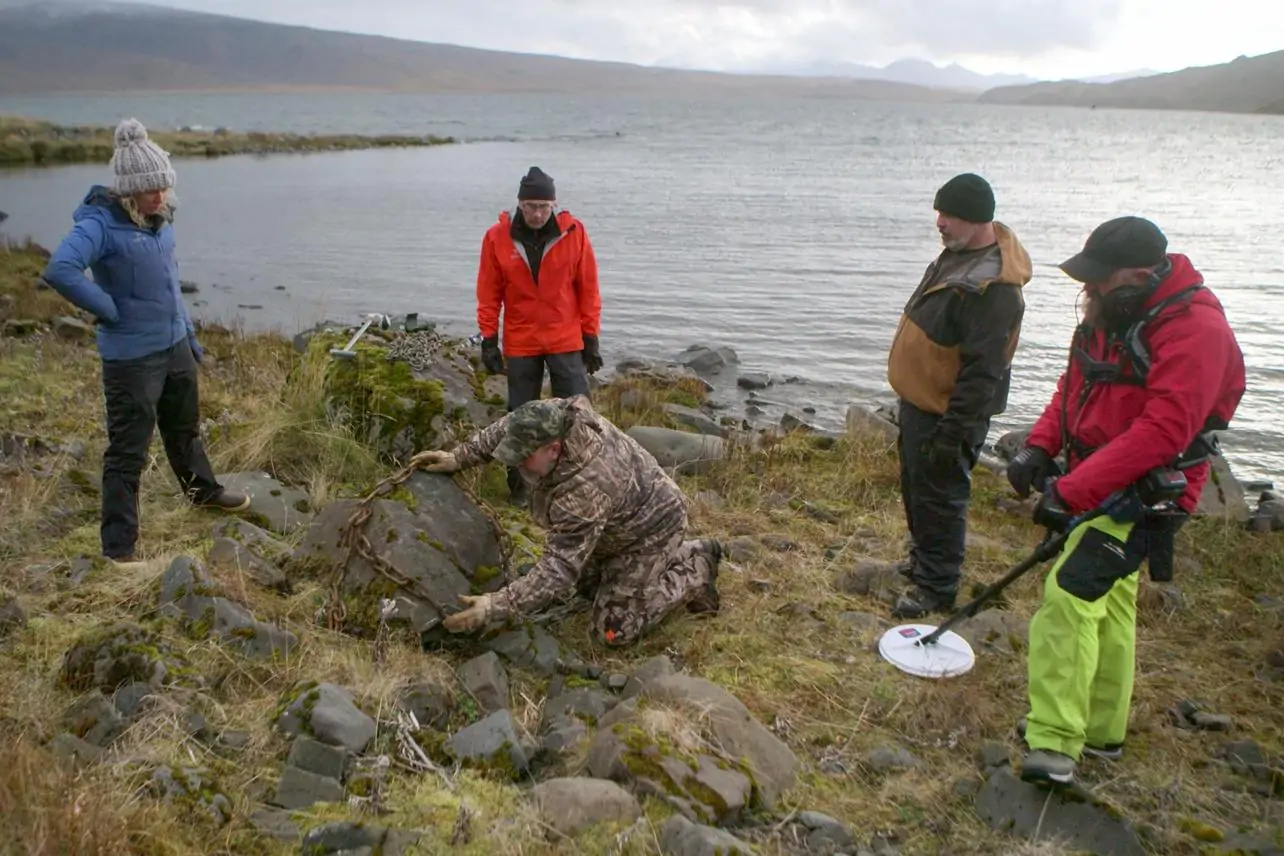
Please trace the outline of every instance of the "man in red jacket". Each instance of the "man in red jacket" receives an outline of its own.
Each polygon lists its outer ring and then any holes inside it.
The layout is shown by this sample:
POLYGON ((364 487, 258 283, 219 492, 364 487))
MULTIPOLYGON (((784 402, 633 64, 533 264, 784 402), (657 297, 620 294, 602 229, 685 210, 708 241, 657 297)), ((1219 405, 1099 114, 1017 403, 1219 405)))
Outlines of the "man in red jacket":
POLYGON ((1091 233, 1082 252, 1060 265, 1065 274, 1084 284, 1084 318, 1072 340, 1070 362, 1051 401, 1008 470, 1008 478, 1020 496, 1034 488, 1043 492, 1034 512, 1035 523, 1070 534, 1045 583, 1044 598, 1029 627, 1028 687, 1030 707, 1022 731, 1031 750, 1022 763, 1021 777, 1027 781, 1070 784, 1081 755, 1113 759, 1122 756, 1134 679, 1138 569, 1148 556, 1152 577, 1170 569, 1172 536, 1186 515, 1194 511, 1209 470, 1208 456, 1216 449, 1213 431, 1226 429, 1246 388, 1242 353, 1220 304, 1186 256, 1167 253, 1167 239, 1155 224, 1135 216, 1107 221, 1091 233), (1072 521, 1162 469, 1181 469, 1187 481, 1174 516, 1156 517, 1153 511, 1072 521), (1067 473, 1062 476, 1053 458, 1066 455, 1067 473))
MULTIPOLYGON (((476 289, 483 366, 491 373, 508 373, 508 411, 540 397, 546 368, 554 397, 566 398, 589 393, 588 376, 603 367, 598 341, 601 307, 596 258, 583 223, 566 211, 555 212, 555 186, 552 178, 534 165, 520 181, 517 208, 512 214, 504 211, 483 238, 476 289), (503 314, 503 344, 499 339, 501 310, 503 314)), ((522 505, 527 491, 517 468, 508 468, 510 500, 522 505)))

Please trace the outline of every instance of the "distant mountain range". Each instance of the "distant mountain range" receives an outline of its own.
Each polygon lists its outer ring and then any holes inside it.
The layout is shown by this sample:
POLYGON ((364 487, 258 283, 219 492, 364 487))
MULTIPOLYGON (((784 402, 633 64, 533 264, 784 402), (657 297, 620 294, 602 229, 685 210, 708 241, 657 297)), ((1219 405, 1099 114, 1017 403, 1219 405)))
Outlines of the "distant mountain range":
MULTIPOLYGON (((761 72, 810 77, 840 77, 901 82, 935 88, 945 88, 979 92, 997 87, 1033 84, 1041 81, 1030 76, 1014 74, 981 74, 956 63, 940 67, 923 59, 901 59, 882 67, 848 62, 808 61, 770 64, 753 70, 761 72)), ((1152 70, 1145 69, 1093 77, 1078 78, 1083 82, 1102 83, 1154 74, 1152 70)))
POLYGON ((1284 50, 1254 57, 1240 57, 1229 63, 1184 69, 1179 71, 1101 84, 1069 81, 999 87, 984 92, 977 100, 983 103, 1145 109, 1175 109, 1251 113, 1284 114, 1284 50))
POLYGON ((969 101, 960 93, 892 81, 733 74, 661 68, 478 49, 281 25, 139 4, 53 0, 27 1, 0 0, 0 93, 27 94, 137 90, 364 90, 481 93, 508 92, 603 92, 637 94, 801 94, 898 101, 969 101))
POLYGON ((1040 82, 1024 75, 983 75, 956 64, 941 67, 919 59, 900 60, 884 67, 841 62, 786 63, 742 73, 698 71, 487 50, 314 29, 109 0, 0 0, 0 94, 46 94, 71 92, 237 90, 369 90, 447 92, 541 92, 649 94, 817 95, 875 100, 1168 108, 1255 112, 1284 112, 1284 51, 1220 65, 1162 74, 1141 70, 1074 81, 1040 82))

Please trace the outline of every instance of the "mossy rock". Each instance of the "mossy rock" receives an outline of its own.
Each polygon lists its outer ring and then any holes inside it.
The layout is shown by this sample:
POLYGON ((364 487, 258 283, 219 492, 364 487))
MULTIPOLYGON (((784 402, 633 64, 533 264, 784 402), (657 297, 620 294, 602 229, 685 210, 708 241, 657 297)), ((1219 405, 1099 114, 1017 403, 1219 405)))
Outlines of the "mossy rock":
POLYGON ((493 403, 476 368, 448 339, 438 343, 427 363, 415 362, 419 369, 400 359, 389 360, 389 344, 398 342, 403 334, 368 331, 366 337, 353 348, 353 359, 331 358, 330 348, 347 346, 346 333, 326 331, 313 336, 307 345, 306 360, 324 362, 324 387, 331 416, 348 425, 358 438, 385 456, 402 462, 421 449, 442 448, 503 414, 503 402, 493 403))
POLYGON ((124 622, 101 626, 89 631, 80 638, 65 655, 60 675, 61 682, 69 688, 80 691, 96 688, 107 694, 128 683, 145 683, 158 687, 164 685, 200 686, 202 681, 180 655, 173 651, 156 631, 136 624, 124 622))
POLYGON ((308 347, 307 360, 326 360, 324 387, 332 415, 350 427, 358 437, 384 454, 406 458, 416 451, 438 447, 438 418, 446 411, 442 381, 417 379, 412 368, 404 362, 387 360, 387 348, 381 344, 361 342, 354 347, 355 358, 338 360, 329 355, 330 348, 346 345, 339 334, 322 333, 314 337, 308 347))

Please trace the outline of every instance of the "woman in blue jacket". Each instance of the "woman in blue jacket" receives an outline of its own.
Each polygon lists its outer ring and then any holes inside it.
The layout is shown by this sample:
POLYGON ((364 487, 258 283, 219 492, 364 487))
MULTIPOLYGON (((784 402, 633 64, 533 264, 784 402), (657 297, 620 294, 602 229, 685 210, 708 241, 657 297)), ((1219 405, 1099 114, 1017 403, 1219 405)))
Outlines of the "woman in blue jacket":
POLYGON ((249 507, 248 497, 226 491, 217 481, 199 435, 198 365, 203 355, 181 294, 168 192, 176 181, 167 153, 150 140, 142 124, 130 118, 115 129, 114 186, 93 186, 73 216, 75 226, 52 255, 43 278, 67 300, 97 317, 97 346, 101 357, 108 439, 103 465, 101 541, 104 556, 119 562, 134 561, 138 530, 139 486, 154 428, 159 428, 169 463, 185 494, 193 504, 234 511, 249 507))

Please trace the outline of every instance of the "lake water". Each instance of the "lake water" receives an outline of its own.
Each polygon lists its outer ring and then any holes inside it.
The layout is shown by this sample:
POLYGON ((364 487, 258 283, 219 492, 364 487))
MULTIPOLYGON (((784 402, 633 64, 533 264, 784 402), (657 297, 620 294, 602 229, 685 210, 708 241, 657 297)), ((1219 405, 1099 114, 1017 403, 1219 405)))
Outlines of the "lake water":
MULTIPOLYGON (((995 185, 999 219, 1014 229, 1036 262, 1009 410, 995 422, 993 434, 1034 419, 1052 392, 1075 320, 1076 286, 1055 269, 1102 219, 1132 213, 1150 216, 1166 230, 1173 250, 1188 254, 1224 303, 1249 364, 1249 390, 1224 445, 1241 478, 1275 479, 1284 471, 1284 367, 1279 321, 1284 315, 1284 261, 1280 255, 1279 200, 1284 198, 1284 118, 1219 114, 871 103, 831 99, 721 100, 530 96, 308 95, 218 95, 0 98, 0 110, 71 123, 111 123, 133 114, 151 126, 225 126, 238 130, 439 133, 466 143, 429 149, 178 161, 178 243, 183 277, 200 284, 198 315, 295 332, 324 317, 356 323, 362 313, 416 311, 463 335, 475 332, 474 280, 481 237, 501 209, 512 206, 519 177, 534 163, 556 177, 560 204, 584 220, 599 257, 604 305, 602 347, 608 365, 627 355, 671 357, 692 343, 730 345, 740 354, 741 368, 801 378, 805 383, 773 387, 762 397, 795 408, 812 405, 816 425, 839 427, 848 401, 888 398, 884 361, 900 309, 939 248, 931 202, 936 188, 956 172, 979 171, 995 185)), ((0 172, 0 209, 8 212, 7 232, 54 245, 70 226, 70 214, 90 183, 109 178, 106 165, 0 172)), ((733 388, 718 395, 738 404, 745 398, 733 388)))

